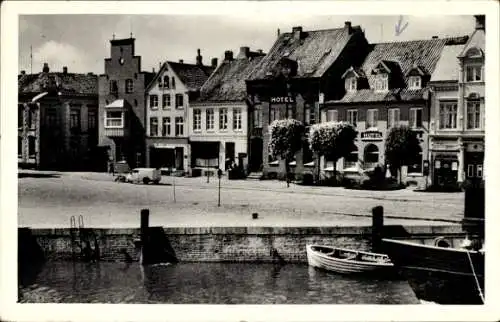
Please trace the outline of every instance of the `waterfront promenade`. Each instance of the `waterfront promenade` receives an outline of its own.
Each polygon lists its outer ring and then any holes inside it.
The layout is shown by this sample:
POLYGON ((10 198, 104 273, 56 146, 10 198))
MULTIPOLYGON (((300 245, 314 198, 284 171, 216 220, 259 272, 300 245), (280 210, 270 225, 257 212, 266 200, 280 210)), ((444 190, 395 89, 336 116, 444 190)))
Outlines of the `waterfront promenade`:
POLYGON ((418 225, 441 225, 460 220, 463 212, 463 193, 432 193, 416 192, 411 189, 392 191, 370 191, 350 190, 338 187, 315 187, 292 185, 287 189, 285 182, 252 180, 230 181, 224 177, 221 181, 221 206, 217 207, 218 179, 212 177, 208 183, 205 177, 189 178, 175 177, 175 203, 173 193, 173 177, 163 177, 160 185, 138 185, 114 182, 111 175, 103 173, 69 173, 20 170, 18 190, 19 195, 18 225, 36 228, 51 228, 68 227, 71 215, 83 215, 86 227, 113 228, 131 228, 139 226, 139 212, 142 207, 151 209, 150 225, 170 227, 241 226, 371 226, 371 208, 380 204, 385 210, 386 224, 418 225), (259 213, 259 219, 253 220, 250 215, 254 212, 259 213))

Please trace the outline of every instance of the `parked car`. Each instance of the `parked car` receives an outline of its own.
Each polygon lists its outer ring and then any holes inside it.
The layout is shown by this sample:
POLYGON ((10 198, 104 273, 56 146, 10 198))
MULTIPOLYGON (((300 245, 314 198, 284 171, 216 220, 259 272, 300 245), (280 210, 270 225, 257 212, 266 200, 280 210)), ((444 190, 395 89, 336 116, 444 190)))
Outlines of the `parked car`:
POLYGON ((126 181, 132 183, 141 183, 148 184, 152 181, 155 185, 159 183, 161 179, 161 171, 160 169, 148 168, 135 168, 131 170, 131 171, 126 177, 126 181))

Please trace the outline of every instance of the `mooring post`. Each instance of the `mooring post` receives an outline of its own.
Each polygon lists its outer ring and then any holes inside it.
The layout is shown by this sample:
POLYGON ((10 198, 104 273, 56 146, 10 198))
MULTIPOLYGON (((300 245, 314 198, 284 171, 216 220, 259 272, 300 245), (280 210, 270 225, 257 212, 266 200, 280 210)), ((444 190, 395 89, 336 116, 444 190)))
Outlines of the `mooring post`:
POLYGON ((372 251, 375 252, 379 252, 381 247, 382 232, 384 224, 384 220, 383 207, 381 206, 377 206, 373 208, 372 209, 372 251))
POLYGON ((147 240, 148 231, 149 225, 149 216, 150 212, 149 209, 142 209, 140 213, 141 217, 140 227, 141 233, 141 246, 144 246, 147 240))

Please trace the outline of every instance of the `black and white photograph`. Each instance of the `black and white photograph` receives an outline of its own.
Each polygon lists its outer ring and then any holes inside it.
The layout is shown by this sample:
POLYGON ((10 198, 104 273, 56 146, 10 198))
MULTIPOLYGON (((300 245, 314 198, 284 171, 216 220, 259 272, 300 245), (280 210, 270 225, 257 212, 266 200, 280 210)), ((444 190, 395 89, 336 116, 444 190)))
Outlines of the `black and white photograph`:
POLYGON ((2 293, 5 321, 102 320, 243 321, 456 320, 484 321, 498 319, 498 244, 496 210, 500 114, 498 108, 498 3, 491 1, 422 2, 404 1, 244 2, 149 2, 7 1, 2 4, 2 98, 1 119, 2 293), (104 313, 108 307, 115 313, 122 304, 128 314, 104 313), (14 155, 17 134, 17 164, 14 155), (89 304, 119 304, 98 307, 89 304))

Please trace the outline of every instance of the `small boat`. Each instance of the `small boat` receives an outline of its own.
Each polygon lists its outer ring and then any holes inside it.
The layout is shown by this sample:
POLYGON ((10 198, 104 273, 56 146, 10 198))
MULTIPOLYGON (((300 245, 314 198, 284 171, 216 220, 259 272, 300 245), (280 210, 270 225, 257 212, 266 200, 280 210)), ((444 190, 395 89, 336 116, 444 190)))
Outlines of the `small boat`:
POLYGON ((310 266, 319 268, 334 272, 345 274, 362 273, 384 273, 392 271, 393 265, 387 255, 354 250, 339 248, 331 246, 313 245, 306 245, 307 259, 310 266))

